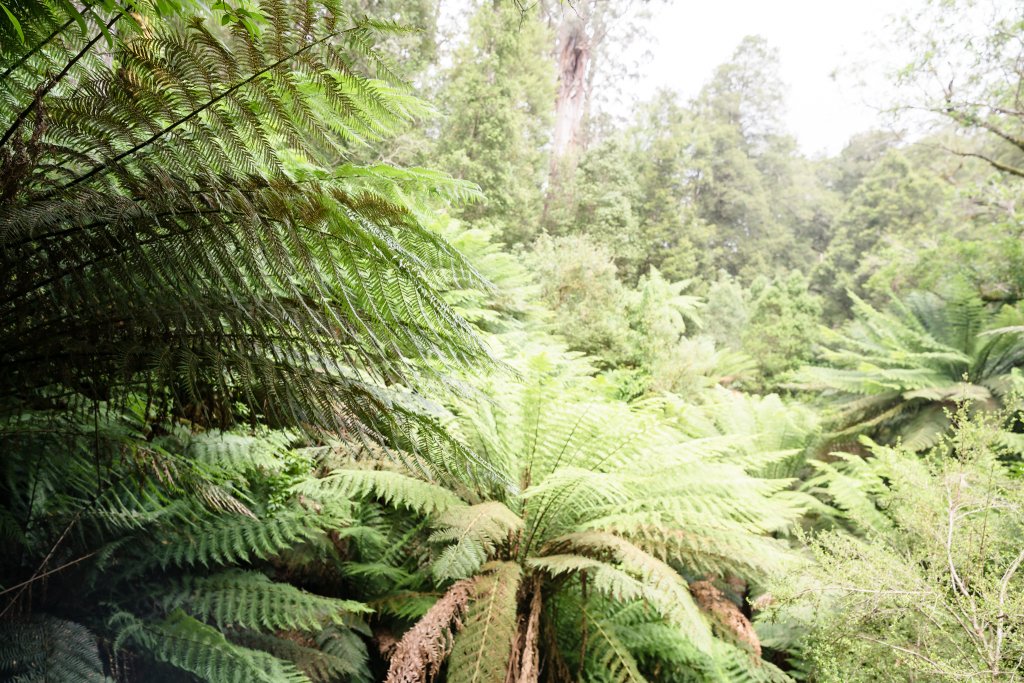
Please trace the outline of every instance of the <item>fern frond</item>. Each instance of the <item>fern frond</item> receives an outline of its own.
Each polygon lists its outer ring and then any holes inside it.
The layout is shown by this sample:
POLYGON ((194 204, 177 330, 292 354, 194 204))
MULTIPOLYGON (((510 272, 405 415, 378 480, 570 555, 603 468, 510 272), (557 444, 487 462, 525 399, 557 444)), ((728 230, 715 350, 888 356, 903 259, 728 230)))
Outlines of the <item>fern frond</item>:
POLYGON ((514 533, 522 528, 522 520, 503 504, 495 500, 475 505, 452 507, 437 515, 433 523, 435 530, 429 539, 432 544, 446 544, 432 565, 432 572, 438 581, 465 578, 477 572, 500 544, 507 542, 514 533))
POLYGON ((165 568, 169 566, 226 565, 270 557, 302 541, 313 540, 338 521, 306 511, 285 510, 275 515, 256 519, 245 516, 232 516, 222 515, 203 520, 192 525, 184 525, 157 544, 147 556, 139 558, 139 562, 156 565, 165 568))
MULTIPOLYGON (((0 49, 0 131, 2 264, 10 276, 0 303, 0 344, 12 370, 3 377, 6 393, 69 386, 123 402, 130 393, 147 395, 204 424, 233 424, 239 404, 276 422, 332 427, 386 442, 415 434, 380 403, 380 387, 399 383, 416 387, 424 377, 464 363, 487 362, 487 354, 466 322, 453 312, 436 287, 440 281, 481 282, 474 270, 445 240, 422 224, 426 196, 456 198, 473 195, 471 187, 422 170, 343 164, 356 140, 377 140, 421 110, 370 45, 375 30, 343 13, 335 3, 268 2, 253 5, 251 14, 268 18, 261 30, 213 30, 198 17, 153 22, 144 32, 106 30, 127 15, 106 4, 89 9, 97 25, 81 28, 44 12, 32 39, 47 48, 25 51, 5 43, 0 49), (376 77, 360 72, 351 50, 377 70, 376 77)), ((426 429, 429 422, 404 416, 426 429)))
POLYGON ((289 584, 274 582, 261 573, 252 571, 231 570, 205 577, 187 577, 179 583, 161 591, 159 601, 168 612, 180 608, 198 618, 212 623, 222 630, 237 627, 260 631, 295 630, 318 632, 331 623, 342 624, 350 620, 352 615, 370 613, 371 609, 360 602, 320 596, 301 590, 289 584))
POLYGON ((291 435, 285 432, 281 433, 268 432, 257 436, 253 435, 217 432, 209 432, 189 436, 184 447, 184 455, 193 458, 208 469, 226 472, 244 472, 250 470, 258 470, 273 473, 280 472, 286 465, 284 458, 291 435))
POLYGON ((713 664, 704 672, 707 679, 727 683, 793 683, 793 678, 773 664, 759 658, 752 657, 749 653, 742 649, 720 641, 716 641, 712 657, 713 664))
MULTIPOLYGON (((613 534, 602 532, 580 532, 556 539, 550 544, 553 551, 566 548, 584 556, 606 561, 639 580, 643 598, 647 600, 686 635, 698 650, 707 651, 710 647, 712 636, 709 628, 692 597, 685 582, 676 570, 628 541, 613 534)), ((620 588, 625 585, 620 578, 617 583, 620 588)), ((627 600, 634 596, 625 595, 627 600)))
POLYGON ((428 515, 443 512, 454 507, 465 506, 464 502, 447 488, 412 476, 389 470, 359 469, 337 469, 323 478, 306 480, 295 486, 295 492, 316 499, 339 496, 346 500, 352 498, 378 498, 389 505, 428 515))
POLYGON ((821 461, 812 461, 811 464, 818 473, 806 481, 803 486, 804 491, 831 499, 833 506, 845 513, 845 517, 852 521, 864 531, 884 531, 892 527, 892 523, 877 507, 873 498, 884 490, 883 482, 867 461, 856 455, 836 453, 842 459, 832 464, 821 461))
POLYGON ((608 624, 598 619, 589 622, 590 637, 587 643, 586 660, 584 666, 588 681, 599 681, 603 683, 646 683, 647 679, 641 673, 637 663, 631 652, 608 624))
POLYGON ((508 674, 517 627, 517 598, 521 577, 521 570, 518 564, 511 562, 501 562, 483 566, 481 577, 474 586, 473 600, 468 610, 462 627, 455 639, 453 648, 449 659, 448 680, 454 683, 504 683, 508 674))
POLYGON ((81 624, 38 613, 27 619, 17 619, 0 622, 0 673, 8 681, 65 681, 106 683, 109 679, 105 675, 98 647, 98 637, 81 624))
POLYGON ((261 651, 248 649, 229 642, 221 632, 189 616, 178 609, 161 622, 147 622, 125 612, 112 617, 112 624, 118 631, 117 646, 128 643, 154 658, 213 683, 244 683, 253 682, 276 683, 311 683, 309 679, 293 665, 261 651))
POLYGON ((365 642, 352 630, 336 626, 329 626, 314 637, 304 633, 285 632, 275 635, 255 633, 232 634, 233 640, 248 648, 263 650, 277 658, 291 662, 315 683, 332 683, 340 678, 358 683, 370 683, 373 679, 369 669, 368 655, 365 642))

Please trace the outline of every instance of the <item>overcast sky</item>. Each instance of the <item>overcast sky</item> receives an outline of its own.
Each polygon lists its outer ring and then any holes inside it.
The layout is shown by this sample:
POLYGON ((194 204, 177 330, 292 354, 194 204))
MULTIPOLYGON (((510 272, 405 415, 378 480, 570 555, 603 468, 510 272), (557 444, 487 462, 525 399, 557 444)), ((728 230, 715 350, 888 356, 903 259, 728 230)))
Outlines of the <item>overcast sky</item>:
POLYGON ((630 87, 638 97, 645 98, 661 87, 676 89, 686 98, 694 97, 718 64, 727 61, 744 35, 759 34, 780 51, 782 80, 788 85, 785 122, 805 153, 838 152, 852 134, 880 124, 874 105, 884 104, 888 85, 881 72, 865 72, 859 78, 842 70, 836 80, 830 76, 837 68, 886 57, 887 48, 883 43, 889 18, 921 6, 925 0, 675 0, 665 5, 656 2, 652 8, 650 57, 641 71, 643 76, 630 87), (868 80, 864 87, 856 87, 857 78, 868 80))

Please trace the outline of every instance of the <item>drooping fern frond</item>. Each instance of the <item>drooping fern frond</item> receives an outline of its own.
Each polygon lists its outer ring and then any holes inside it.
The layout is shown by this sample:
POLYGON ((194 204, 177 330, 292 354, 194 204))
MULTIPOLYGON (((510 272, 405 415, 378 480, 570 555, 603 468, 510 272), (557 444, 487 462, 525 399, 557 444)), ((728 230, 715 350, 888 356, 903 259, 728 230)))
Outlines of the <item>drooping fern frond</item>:
POLYGON ((143 621, 125 612, 113 616, 113 626, 118 630, 117 646, 130 644, 161 662, 167 662, 175 667, 192 673, 207 681, 229 683, 309 683, 309 679, 293 665, 261 651, 246 648, 230 643, 220 631, 177 610, 160 622, 143 621))
POLYGON ((4 680, 19 683, 37 681, 64 681, 105 683, 109 680, 105 674, 98 648, 98 638, 85 627, 79 624, 39 613, 27 619, 17 619, 0 622, 0 673, 4 680))
POLYGON ((792 683, 792 679, 772 664, 754 656, 750 651, 723 640, 716 639, 708 652, 699 651, 668 621, 643 603, 637 602, 624 605, 610 604, 591 599, 586 607, 589 617, 588 628, 592 622, 600 627, 590 627, 587 650, 594 647, 598 653, 605 651, 593 638, 612 636, 631 654, 639 672, 651 680, 684 683, 691 681, 707 681, 717 683, 730 683, 734 681, 774 683, 792 683))
POLYGON ((340 469, 320 479, 307 480, 296 487, 295 492, 317 499, 333 496, 341 496, 347 498, 379 498, 387 504, 424 514, 443 512, 453 507, 465 506, 464 502, 447 488, 400 472, 382 469, 352 469, 340 469))
POLYGON ((373 679, 370 671, 365 644, 357 633, 347 628, 331 626, 321 632, 314 637, 304 632, 285 631, 275 635, 256 633, 232 633, 232 640, 248 648, 266 651, 277 658, 291 662, 314 683, 331 683, 341 680, 363 683, 370 683, 373 679))
POLYGON ((608 627, 608 625, 600 620, 589 621, 589 638, 587 642, 587 658, 584 666, 587 676, 587 680, 604 683, 645 683, 648 679, 640 672, 638 664, 630 650, 615 631, 608 627))
MULTIPOLYGON (((639 581, 639 595, 621 595, 627 601, 639 598, 646 600, 676 626, 698 650, 707 651, 711 645, 711 632, 692 597, 685 581, 676 570, 628 541, 606 532, 582 532, 555 539, 551 544, 553 551, 562 548, 574 551, 583 556, 606 561, 639 581)), ((623 582, 612 579, 610 586, 623 586, 623 582)))
POLYGON ((260 470, 270 473, 278 473, 286 467, 284 457, 288 449, 289 435, 285 433, 268 432, 258 436, 214 431, 187 436, 184 445, 184 454, 209 469, 231 472, 240 472, 248 470, 260 470))
POLYGON ((286 583, 273 582, 263 574, 251 571, 231 570, 204 577, 187 577, 177 584, 161 590, 159 600, 163 608, 169 612, 180 608, 195 617, 213 624, 223 630, 235 627, 262 631, 295 630, 319 632, 329 625, 346 623, 352 615, 371 612, 368 607, 356 601, 318 596, 286 583))
POLYGON ((108 4, 92 6, 85 22, 66 22, 44 2, 32 1, 43 9, 25 45, 4 43, 0 50, 0 169, 0 238, 3 248, 0 302, 0 349, 5 361, 4 395, 63 385, 98 398, 123 400, 129 392, 147 394, 193 420, 229 425, 244 413, 303 426, 327 426, 393 443, 417 431, 441 432, 411 406, 395 406, 380 393, 378 384, 416 384, 421 374, 487 357, 471 330, 435 289, 440 281, 480 281, 471 267, 441 237, 421 224, 420 196, 466 196, 471 189, 428 171, 339 164, 360 141, 378 139, 417 113, 416 103, 372 48, 373 35, 386 27, 345 15, 333 2, 256 3, 249 11, 262 28, 256 32, 228 17, 228 29, 217 31, 193 16, 150 22, 140 31, 108 4))
POLYGON ((148 555, 137 560, 143 566, 198 566, 225 565, 270 557, 300 542, 314 538, 337 521, 306 510, 286 510, 271 516, 254 518, 242 515, 210 517, 192 525, 183 525, 167 538, 163 546, 150 550, 148 555))
POLYGON ((522 573, 519 564, 512 562, 502 562, 485 565, 474 585, 474 593, 461 629, 456 636, 449 660, 447 680, 453 683, 503 683, 509 671, 517 627, 517 601, 522 573))

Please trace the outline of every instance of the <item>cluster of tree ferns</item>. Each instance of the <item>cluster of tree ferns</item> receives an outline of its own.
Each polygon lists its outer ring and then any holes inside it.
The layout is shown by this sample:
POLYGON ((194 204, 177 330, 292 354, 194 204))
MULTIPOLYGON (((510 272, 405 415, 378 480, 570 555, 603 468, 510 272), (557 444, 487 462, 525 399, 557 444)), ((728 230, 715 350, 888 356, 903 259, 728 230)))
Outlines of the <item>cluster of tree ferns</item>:
POLYGON ((781 124, 777 54, 762 38, 746 38, 691 103, 662 92, 619 122, 599 105, 628 70, 609 56, 643 30, 646 7, 608 0, 469 3, 462 33, 450 37, 439 0, 1 0, 0 52, 0 679, 14 681, 409 682, 1018 681, 1024 674, 1024 247, 1017 195, 1024 181, 1024 28, 1012 13, 967 37, 957 2, 930 5, 901 38, 919 57, 896 77, 943 125, 912 144, 883 131, 857 135, 837 157, 804 157, 781 124))

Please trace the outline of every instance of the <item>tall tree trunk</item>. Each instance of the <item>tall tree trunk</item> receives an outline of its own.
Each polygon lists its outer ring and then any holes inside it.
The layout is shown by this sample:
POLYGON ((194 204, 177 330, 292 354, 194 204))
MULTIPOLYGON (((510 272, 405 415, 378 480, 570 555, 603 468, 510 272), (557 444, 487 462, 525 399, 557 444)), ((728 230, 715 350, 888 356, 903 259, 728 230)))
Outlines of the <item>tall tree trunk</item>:
POLYGON ((589 85, 591 81, 588 77, 592 56, 592 46, 587 30, 588 2, 578 2, 575 11, 566 12, 559 32, 558 55, 558 89, 556 98, 555 121, 552 155, 552 172, 563 158, 573 158, 580 142, 581 126, 589 97, 589 85))
POLYGON ((555 115, 548 183, 541 220, 543 225, 548 226, 552 219, 552 215, 560 212, 552 203, 562 205, 573 203, 571 197, 566 195, 583 143, 582 126, 585 114, 589 107, 591 79, 588 75, 592 68, 594 46, 589 30, 593 0, 578 0, 573 7, 561 9, 562 14, 556 47, 558 85, 556 94, 555 115))

